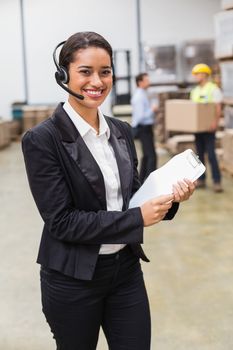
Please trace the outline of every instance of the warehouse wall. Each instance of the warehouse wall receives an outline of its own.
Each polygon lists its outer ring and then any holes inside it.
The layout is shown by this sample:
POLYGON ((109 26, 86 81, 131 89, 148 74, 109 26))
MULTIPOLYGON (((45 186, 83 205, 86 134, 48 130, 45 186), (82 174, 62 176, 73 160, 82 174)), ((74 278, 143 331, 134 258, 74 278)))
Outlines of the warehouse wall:
POLYGON ((20 28, 19 7, 19 0, 13 0, 9 1, 5 0, 1 0, 0 5, 0 40, 1 44, 0 57, 1 74, 0 87, 1 94, 0 95, 0 117, 9 117, 10 113, 10 105, 13 100, 17 99, 22 100, 24 97, 23 81, 22 60, 20 28))
POLYGON ((220 0, 148 0, 144 1, 142 0, 141 13, 143 26, 142 27, 142 38, 145 43, 149 45, 157 45, 176 44, 182 41, 196 39, 214 39, 214 14, 220 11, 220 0))
MULTIPOLYGON (((138 59, 136 29, 136 0, 103 0, 99 1, 91 0, 84 2, 80 0, 24 0, 26 41, 28 73, 29 103, 55 103, 64 99, 66 95, 56 84, 54 80, 54 66, 52 60, 52 52, 56 44, 75 32, 85 30, 92 30, 104 35, 110 42, 114 49, 130 49, 132 53, 132 70, 135 75, 138 71, 138 59)), ((220 0, 172 0, 142 0, 141 4, 142 22, 142 41, 149 44, 162 44, 173 43, 192 38, 209 38, 214 37, 213 14, 220 10, 220 0)), ((13 101, 24 100, 24 90, 22 64, 19 0, 0 0, 0 38, 2 45, 0 60, 1 66, 1 85, 0 116, 10 119, 10 105, 13 101)), ((104 107, 104 112, 109 113, 110 109, 109 98, 104 107)))
MULTIPOLYGON (((27 53, 28 75, 29 103, 54 103, 64 99, 66 95, 61 88, 56 85, 54 78, 54 74, 55 68, 52 59, 52 52, 57 43, 65 39, 75 32, 85 30, 97 31, 108 39, 114 48, 130 49, 133 54, 133 65, 137 65, 137 44, 135 36, 136 28, 136 12, 134 0, 124 0, 118 2, 113 0, 101 0, 101 7, 99 2, 92 0, 85 2, 78 0, 39 0, 24 0, 25 16, 26 47, 27 53)), ((0 111, 0 115, 6 118, 10 118, 10 104, 16 100, 21 100, 24 98, 22 65, 22 54, 21 50, 19 0, 1 0, 0 5, 0 23, 1 27, 0 36, 0 40, 4 43, 7 55, 4 59, 1 54, 1 65, 5 67, 2 71, 2 81, 5 87, 1 92, 0 111), (7 25, 3 25, 5 21, 7 25)), ((109 112, 109 100, 106 104, 105 110, 109 112)))
POLYGON ((27 20, 26 25, 28 29, 27 32, 28 59, 29 65, 28 64, 30 96, 30 101, 34 103, 43 101, 48 102, 63 99, 66 94, 54 83, 54 67, 51 54, 56 44, 78 31, 88 30, 95 31, 103 35, 112 44, 114 48, 129 48, 135 52, 137 42, 132 40, 136 27, 134 11, 134 1, 130 0, 118 1, 101 0, 101 2, 93 0, 84 3, 76 0, 70 0, 66 1, 62 0, 44 0, 40 1, 32 0, 25 1, 26 15, 27 20))

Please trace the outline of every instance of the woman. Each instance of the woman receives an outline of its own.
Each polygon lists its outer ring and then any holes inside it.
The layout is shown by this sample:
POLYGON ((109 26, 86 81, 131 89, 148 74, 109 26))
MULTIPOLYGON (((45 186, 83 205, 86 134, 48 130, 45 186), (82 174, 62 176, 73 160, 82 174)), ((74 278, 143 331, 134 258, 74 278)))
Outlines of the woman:
POLYGON ((173 217, 178 209, 178 202, 188 199, 196 187, 188 180, 174 185, 174 194, 162 196, 147 202, 140 207, 128 209, 129 200, 140 185, 138 178, 136 153, 128 124, 102 115, 99 107, 112 89, 113 79, 112 49, 108 42, 101 36, 93 32, 81 32, 73 35, 65 42, 60 53, 56 76, 57 82, 69 92, 68 100, 64 103, 59 104, 51 118, 27 132, 23 138, 22 144, 27 173, 31 190, 44 224, 37 262, 41 265, 41 287, 43 311, 53 333, 59 350, 91 350, 96 349, 100 327, 102 327, 111 350, 129 349, 136 350, 150 350, 150 312, 139 259, 148 260, 139 244, 143 242, 143 228, 173 217))

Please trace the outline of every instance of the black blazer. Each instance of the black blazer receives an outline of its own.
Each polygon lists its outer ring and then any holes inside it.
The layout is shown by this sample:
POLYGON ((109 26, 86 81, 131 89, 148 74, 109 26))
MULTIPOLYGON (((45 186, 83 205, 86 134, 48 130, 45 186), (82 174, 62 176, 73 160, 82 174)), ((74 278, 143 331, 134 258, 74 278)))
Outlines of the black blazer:
MULTIPOLYGON (((107 211, 104 180, 99 167, 73 123, 64 110, 60 103, 51 118, 33 128, 25 133, 22 140, 22 146, 28 179, 33 197, 44 222, 44 226, 38 255, 37 262, 42 265, 78 279, 91 280, 93 275, 101 244, 120 243, 128 244, 136 255, 145 261, 149 261, 142 250, 140 243, 143 243, 143 221, 140 208, 127 209, 129 201, 133 194, 140 186, 137 169, 137 157, 129 125, 114 118, 105 117, 110 129, 110 142, 114 150, 119 170, 123 200, 123 211, 107 211)), ((175 215, 179 204, 175 203, 165 218, 170 219, 175 215)))

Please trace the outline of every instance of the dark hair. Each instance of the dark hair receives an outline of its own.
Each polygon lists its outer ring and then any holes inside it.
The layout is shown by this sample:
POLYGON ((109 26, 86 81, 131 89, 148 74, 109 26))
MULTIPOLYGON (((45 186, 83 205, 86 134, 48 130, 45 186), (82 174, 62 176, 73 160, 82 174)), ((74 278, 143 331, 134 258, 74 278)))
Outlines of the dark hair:
POLYGON ((113 54, 111 45, 110 45, 106 39, 99 34, 94 32, 90 32, 86 31, 87 32, 78 32, 69 37, 64 44, 60 52, 59 59, 59 65, 62 66, 68 70, 69 66, 69 64, 73 62, 75 58, 75 56, 74 58, 76 52, 81 49, 85 49, 89 47, 95 47, 102 48, 107 51, 110 57, 111 62, 111 66, 113 69, 113 54))
POLYGON ((141 82, 144 78, 144 77, 149 75, 145 72, 143 73, 138 74, 135 78, 136 84, 138 86, 139 86, 139 82, 141 82))

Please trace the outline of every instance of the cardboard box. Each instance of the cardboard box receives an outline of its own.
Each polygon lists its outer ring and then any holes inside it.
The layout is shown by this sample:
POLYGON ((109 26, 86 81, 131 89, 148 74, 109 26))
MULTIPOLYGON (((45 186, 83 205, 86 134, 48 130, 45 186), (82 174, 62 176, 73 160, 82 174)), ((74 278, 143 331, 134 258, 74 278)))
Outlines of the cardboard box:
POLYGON ((165 123, 167 131, 193 132, 200 132, 209 131, 210 126, 216 117, 216 105, 213 103, 196 103, 189 100, 167 100, 165 110, 165 123))
POLYGON ((8 122, 4 121, 0 121, 0 149, 7 146, 11 143, 10 135, 10 131, 9 127, 8 122))
POLYGON ((224 162, 228 163, 226 164, 231 164, 232 168, 233 166, 233 129, 226 129, 224 132, 223 138, 222 139, 223 157, 224 162))
POLYGON ((32 105, 28 105, 23 107, 23 132, 24 132, 42 122, 48 118, 53 110, 55 109, 50 106, 46 105, 45 106, 41 105, 42 106, 32 105))
POLYGON ((19 139, 22 132, 22 121, 20 120, 12 120, 8 122, 9 129, 10 133, 10 138, 11 140, 15 140, 19 139))
POLYGON ((233 175, 233 129, 225 129, 224 134, 222 140, 222 147, 223 153, 220 164, 221 169, 232 175, 233 175))

